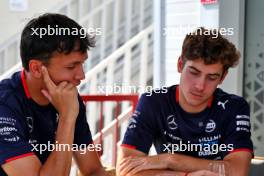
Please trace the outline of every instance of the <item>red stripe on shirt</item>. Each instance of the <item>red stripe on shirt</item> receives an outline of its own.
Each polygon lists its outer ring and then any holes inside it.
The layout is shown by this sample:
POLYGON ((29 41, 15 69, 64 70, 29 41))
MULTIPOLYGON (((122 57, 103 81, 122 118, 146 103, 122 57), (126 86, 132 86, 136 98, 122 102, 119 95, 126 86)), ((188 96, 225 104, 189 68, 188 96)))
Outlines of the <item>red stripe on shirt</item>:
POLYGON ((121 144, 122 147, 124 147, 132 149, 136 149, 136 146, 134 146, 126 144, 121 144))
POLYGON ((17 156, 10 158, 5 161, 7 163, 18 159, 23 158, 28 156, 35 155, 33 152, 29 152, 31 153, 28 153, 17 156))
POLYGON ((229 152, 230 153, 238 152, 243 151, 248 152, 252 154, 252 158, 254 158, 254 154, 253 150, 246 148, 241 148, 239 149, 235 149, 229 152))

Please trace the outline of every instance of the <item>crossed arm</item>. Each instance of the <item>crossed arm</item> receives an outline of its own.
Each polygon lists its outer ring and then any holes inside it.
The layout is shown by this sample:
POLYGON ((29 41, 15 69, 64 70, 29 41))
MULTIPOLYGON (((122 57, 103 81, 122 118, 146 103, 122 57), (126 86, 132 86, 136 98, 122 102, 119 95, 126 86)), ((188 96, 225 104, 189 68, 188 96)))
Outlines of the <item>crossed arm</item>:
MULTIPOLYGON (((214 173, 207 171, 208 169, 209 163, 216 162, 211 160, 201 159, 179 154, 161 154, 153 156, 147 156, 142 152, 132 149, 121 147, 121 151, 119 157, 117 168, 117 171, 120 176, 128 176, 133 175, 137 173, 144 173, 142 175, 150 175, 146 170, 156 170, 155 174, 151 171, 151 175, 168 175, 174 170, 174 175, 183 176, 187 173, 189 173, 188 176, 211 176, 215 175, 214 173)), ((251 153, 244 151, 237 152, 231 153, 224 158, 223 163, 229 167, 230 176, 247 176, 248 174, 249 166, 251 158, 251 153)))
MULTIPOLYGON (((84 154, 79 152, 65 151, 54 151, 50 155, 45 163, 42 165, 38 158, 34 155, 29 156, 14 160, 1 166, 8 175, 17 176, 25 175, 28 176, 37 176, 46 175, 53 176, 69 175, 72 161, 72 156, 73 156, 81 172, 84 176, 92 175, 105 176, 106 174, 103 168, 97 155, 96 151, 88 151, 84 154)), ((68 128, 60 128, 59 126, 58 130, 63 129, 63 134, 62 131, 57 131, 57 140, 63 143, 72 143, 73 136, 70 137, 66 135, 68 131, 73 131, 68 128)))

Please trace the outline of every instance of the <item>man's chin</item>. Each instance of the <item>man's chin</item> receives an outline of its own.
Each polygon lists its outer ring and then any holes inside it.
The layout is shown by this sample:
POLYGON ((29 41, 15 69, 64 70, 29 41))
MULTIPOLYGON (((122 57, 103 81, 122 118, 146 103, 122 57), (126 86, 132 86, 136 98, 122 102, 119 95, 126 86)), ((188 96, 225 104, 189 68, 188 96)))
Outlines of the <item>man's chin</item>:
POLYGON ((188 104, 194 107, 199 107, 207 102, 204 101, 202 100, 193 99, 189 99, 188 102, 188 104))

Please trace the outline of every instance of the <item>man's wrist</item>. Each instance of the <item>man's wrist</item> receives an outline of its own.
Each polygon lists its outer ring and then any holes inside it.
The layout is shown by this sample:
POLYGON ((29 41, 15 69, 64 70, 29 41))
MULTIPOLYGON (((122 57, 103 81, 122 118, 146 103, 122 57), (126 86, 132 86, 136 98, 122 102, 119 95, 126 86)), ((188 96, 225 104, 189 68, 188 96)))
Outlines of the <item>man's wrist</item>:
POLYGON ((77 116, 79 116, 73 113, 60 113, 59 116, 59 121, 64 122, 62 123, 75 124, 75 123, 77 119, 77 116))
POLYGON ((171 154, 170 153, 166 153, 166 154, 159 155, 161 156, 161 160, 159 161, 163 161, 161 162, 165 161, 164 164, 165 164, 165 168, 168 169, 170 169, 172 164, 171 160, 172 162, 171 154))

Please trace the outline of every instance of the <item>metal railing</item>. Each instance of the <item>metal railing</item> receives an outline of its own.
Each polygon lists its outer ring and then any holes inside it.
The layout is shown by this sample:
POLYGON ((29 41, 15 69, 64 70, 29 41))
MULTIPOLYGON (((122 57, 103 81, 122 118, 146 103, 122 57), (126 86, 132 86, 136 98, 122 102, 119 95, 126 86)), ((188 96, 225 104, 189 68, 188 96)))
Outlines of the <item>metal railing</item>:
MULTIPOLYGON (((96 94, 134 94, 132 93, 140 94, 141 92, 132 91, 138 88, 142 88, 146 87, 148 81, 152 76, 151 72, 152 54, 152 39, 148 36, 152 35, 153 29, 154 27, 150 26, 142 31, 102 61, 88 72, 86 73, 85 78, 79 86, 79 90, 80 94, 87 94, 91 95, 96 94), (140 50, 139 54, 134 57, 133 48, 138 45, 137 49, 140 50), (116 85, 120 88, 118 92, 112 89, 118 81, 122 83, 121 85, 116 85), (138 83, 137 83, 133 80, 138 80, 138 83), (137 72, 133 71, 137 70, 137 72)), ((96 117, 99 110, 98 106, 95 104, 90 104, 87 112, 89 117, 96 117)), ((105 111, 109 112, 113 109, 113 105, 110 104, 105 106, 105 111)), ((90 118, 92 119, 88 119, 88 124, 95 124, 97 119, 90 118)), ((110 120, 104 123, 110 123, 111 115, 112 114, 108 113, 106 119, 110 120)), ((92 125, 91 128, 92 131, 96 131, 95 127, 92 125)), ((122 108, 125 109, 129 107, 125 104, 122 108)))
MULTIPOLYGON (((127 85, 131 84, 132 78, 132 72, 133 70, 132 63, 134 59, 133 49, 137 46, 140 51, 138 67, 139 67, 139 75, 138 73, 139 85, 143 86, 143 87, 147 85, 147 81, 152 75, 148 72, 151 54, 151 35, 153 32, 153 26, 150 26, 142 31, 131 39, 101 62, 86 73, 85 78, 86 78, 79 87, 80 94, 83 95, 88 94, 90 98, 84 100, 103 100, 120 100, 120 95, 105 96, 106 92, 100 92, 98 88, 101 84, 112 87, 115 80, 115 75, 122 75, 121 81, 127 85), (105 75, 103 81, 99 78, 101 74, 105 75), (123 61, 120 67, 119 65, 120 60, 124 60, 123 61), (119 70, 119 73, 114 71, 119 70)), ((107 152, 103 152, 101 158, 104 165, 111 166, 115 166, 117 154, 117 148, 119 141, 119 136, 123 136, 127 125, 126 124, 133 111, 136 106, 130 107, 130 104, 123 103, 122 106, 110 104, 106 101, 104 106, 100 103, 99 105, 92 102, 86 103, 88 121, 92 134, 94 131, 93 138, 95 143, 102 143, 102 142, 108 146, 107 152), (123 113, 117 116, 119 110, 123 113), (115 117, 113 120, 113 113, 115 117)), ((77 166, 73 164, 72 169, 73 176, 78 171, 77 166)), ((133 95, 127 95, 127 97, 134 97, 134 103, 138 99, 133 95)), ((125 94, 130 94, 131 92, 125 92, 119 92, 125 94)), ((116 92, 110 92, 111 94, 116 92)), ((125 100, 123 96, 123 100, 125 100)))
MULTIPOLYGON (((137 104, 138 99, 138 95, 126 95, 122 94, 124 95, 92 95, 82 96, 82 98, 86 105, 92 102, 98 102, 100 106, 99 120, 98 127, 98 133, 97 133, 93 136, 94 142, 95 143, 99 143, 103 146, 104 142, 103 142, 106 137, 110 135, 112 135, 112 139, 110 143, 112 143, 112 150, 109 150, 109 146, 107 143, 107 148, 108 148, 107 152, 112 151, 110 152, 111 156, 111 158, 112 159, 108 158, 106 159, 111 162, 110 163, 111 166, 115 166, 116 162, 117 150, 117 143, 118 143, 120 139, 121 133, 119 129, 123 124, 127 119, 123 119, 123 121, 120 121, 118 117, 121 114, 128 114, 123 112, 127 112, 129 108, 121 112, 121 108, 122 102, 129 102, 132 107, 132 112, 134 111, 137 104), (106 117, 105 114, 110 112, 104 112, 104 103, 106 102, 115 102, 116 104, 115 109, 114 107, 114 120, 111 119, 112 121, 104 126, 103 122, 105 121, 104 117, 106 117)), ((105 153, 102 151, 101 156, 105 153)))
MULTIPOLYGON (((127 123, 132 114, 135 109, 138 99, 138 95, 112 95, 108 96, 100 95, 83 95, 81 96, 86 105, 94 101, 100 103, 100 115, 99 132, 97 133, 93 136, 93 140, 94 144, 101 144, 103 151, 99 153, 100 156, 103 163, 109 167, 109 166, 113 167, 116 166, 118 145, 119 145, 121 141, 120 136, 122 136, 122 133, 120 129, 122 126, 125 127, 127 126, 127 123), (118 104, 116 107, 114 117, 115 115, 114 120, 113 120, 109 123, 107 125, 103 126, 104 117, 103 116, 104 112, 103 111, 103 104, 108 101, 117 102, 118 104), (121 113, 119 107, 120 103, 125 101, 129 101, 131 104, 131 106, 121 113), (104 141, 109 137, 112 139, 107 141, 109 142, 108 143, 104 141), (108 148, 105 151, 104 148, 108 148)), ((75 162, 73 162, 70 175, 72 176, 76 176, 78 172, 78 168, 75 162)))

